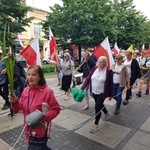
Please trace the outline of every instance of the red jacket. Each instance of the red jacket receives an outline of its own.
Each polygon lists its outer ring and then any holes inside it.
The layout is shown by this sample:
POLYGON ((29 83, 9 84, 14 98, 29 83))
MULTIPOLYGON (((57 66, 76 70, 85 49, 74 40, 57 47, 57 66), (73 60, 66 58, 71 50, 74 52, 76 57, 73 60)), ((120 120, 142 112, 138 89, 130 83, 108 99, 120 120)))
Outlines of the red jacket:
MULTIPOLYGON (((24 90, 22 94, 20 99, 19 99, 18 103, 14 104, 13 110, 14 112, 18 112, 21 110, 23 110, 24 118, 24 125, 26 125, 26 119, 25 119, 28 114, 28 109, 30 112, 30 113, 36 110, 37 109, 41 111, 42 111, 42 102, 48 103, 50 109, 46 112, 45 116, 42 121, 43 123, 37 128, 35 128, 33 127, 31 132, 35 132, 36 133, 35 136, 39 138, 44 137, 46 129, 46 128, 43 124, 45 124, 45 122, 51 122, 51 120, 55 118, 60 112, 60 107, 56 99, 52 90, 46 85, 42 87, 38 85, 39 86, 33 87, 27 86, 24 90), (29 94, 29 99, 28 97, 29 94), (29 104, 28 102, 29 100, 29 104)), ((25 128, 25 132, 27 143, 29 140, 29 127, 27 124, 27 127, 25 128)))

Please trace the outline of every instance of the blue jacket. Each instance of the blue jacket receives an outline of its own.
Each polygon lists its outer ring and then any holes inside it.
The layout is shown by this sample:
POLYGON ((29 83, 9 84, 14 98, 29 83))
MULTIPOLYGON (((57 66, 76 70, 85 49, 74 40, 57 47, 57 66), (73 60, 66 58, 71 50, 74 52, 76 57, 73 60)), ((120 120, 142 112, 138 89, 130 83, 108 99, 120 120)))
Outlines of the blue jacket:
POLYGON ((6 74, 1 74, 2 70, 6 68, 5 65, 4 61, 3 61, 1 62, 0 63, 0 85, 5 83, 6 81, 6 74))

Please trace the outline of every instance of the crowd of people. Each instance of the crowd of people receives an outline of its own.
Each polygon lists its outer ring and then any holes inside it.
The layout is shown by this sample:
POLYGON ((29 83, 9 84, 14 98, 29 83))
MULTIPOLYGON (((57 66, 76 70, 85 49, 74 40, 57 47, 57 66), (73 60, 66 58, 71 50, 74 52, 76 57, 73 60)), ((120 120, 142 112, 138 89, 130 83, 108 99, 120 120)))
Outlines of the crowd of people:
MULTIPOLYGON (((127 50, 120 51, 120 53, 114 56, 115 64, 109 68, 108 67, 108 61, 106 57, 104 56, 99 57, 97 60, 92 53, 91 49, 87 49, 81 60, 81 64, 76 68, 75 67, 75 71, 70 67, 70 74, 68 75, 71 75, 69 79, 65 81, 65 72, 63 70, 62 73, 64 73, 64 77, 62 77, 62 87, 63 87, 67 82, 69 91, 70 91, 71 87, 71 79, 73 75, 73 72, 81 72, 83 73, 83 82, 81 86, 81 89, 85 91, 85 96, 83 102, 87 103, 86 104, 83 108, 84 111, 88 110, 90 107, 89 99, 91 95, 95 102, 95 121, 93 125, 92 124, 91 132, 93 133, 98 131, 99 127, 98 125, 100 118, 103 120, 108 120, 109 116, 110 118, 110 113, 106 108, 104 104, 105 99, 109 97, 109 100, 114 99, 116 100, 116 106, 114 112, 115 115, 118 115, 120 112, 121 104, 125 105, 129 104, 129 100, 132 99, 132 89, 135 85, 138 86, 138 91, 136 95, 137 97, 141 97, 142 93, 142 89, 143 83, 146 83, 146 88, 145 95, 149 95, 150 81, 150 55, 149 51, 142 51, 141 54, 139 50, 135 50, 133 54, 132 52, 127 50), (122 94, 124 90, 125 92, 125 98, 123 102, 122 98, 122 94), (103 113, 102 118, 101 115, 101 110, 103 113)), ((67 93, 67 98, 65 98, 65 101, 69 99, 67 93)), ((68 91, 63 88, 62 88, 63 90, 67 92, 68 91)), ((63 69, 64 65, 62 65, 63 69)), ((69 53, 66 54, 70 55, 69 53)))
MULTIPOLYGON (((69 100, 71 96, 71 85, 73 81, 74 72, 83 72, 83 79, 81 89, 85 91, 85 96, 83 102, 86 102, 85 107, 83 107, 83 111, 90 109, 90 105, 89 100, 91 95, 95 103, 95 121, 90 131, 92 133, 96 133, 99 129, 99 124, 100 118, 104 121, 108 120, 112 112, 109 112, 104 104, 105 99, 108 98, 109 100, 116 99, 116 106, 114 112, 115 116, 116 115, 120 114, 121 104, 125 105, 129 104, 129 101, 132 97, 132 89, 135 84, 138 83, 138 91, 136 95, 138 97, 142 97, 143 84, 146 83, 146 88, 145 95, 149 95, 150 83, 150 53, 146 51, 141 52, 137 50, 134 51, 134 55, 131 51, 120 51, 120 53, 114 56, 115 62, 111 68, 108 68, 108 59, 104 56, 100 56, 98 59, 94 56, 91 49, 87 49, 81 59, 81 64, 75 68, 73 58, 67 50, 62 57, 58 55, 58 60, 56 63, 55 71, 57 75, 58 83, 57 85, 65 92, 66 96, 64 100, 69 100), (122 94, 125 89, 126 92, 124 101, 122 101, 122 94)), ((9 108, 11 113, 17 113, 23 110, 24 120, 25 133, 27 142, 29 145, 27 150, 32 150, 42 148, 45 150, 50 150, 51 148, 47 147, 47 140, 49 136, 49 131, 51 122, 60 112, 60 107, 58 103, 52 90, 46 85, 46 81, 41 67, 37 65, 29 67, 26 74, 22 75, 19 64, 15 61, 14 76, 14 95, 9 96, 9 84, 7 78, 7 72, 4 61, 0 61, 0 72, 1 70, 0 79, 0 94, 5 101, 2 111, 9 108), (23 79, 21 78, 26 78, 27 85, 22 86, 20 84, 23 79), (38 144, 40 139, 43 143, 38 144)), ((0 50, 0 59, 2 59, 2 53, 0 50)))

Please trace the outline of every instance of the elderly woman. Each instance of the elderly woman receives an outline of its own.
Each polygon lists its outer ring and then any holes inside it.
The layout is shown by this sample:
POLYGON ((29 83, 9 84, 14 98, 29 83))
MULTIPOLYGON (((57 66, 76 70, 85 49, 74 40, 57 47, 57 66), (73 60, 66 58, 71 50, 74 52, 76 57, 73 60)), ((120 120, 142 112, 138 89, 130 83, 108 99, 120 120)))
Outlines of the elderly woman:
POLYGON ((27 81, 28 85, 24 90, 21 95, 20 99, 15 95, 9 97, 10 102, 12 103, 12 107, 13 111, 17 113, 21 111, 23 112, 24 118, 24 124, 26 140, 28 144, 28 150, 50 150, 52 149, 47 146, 47 141, 50 133, 49 133, 51 125, 51 121, 60 113, 60 106, 57 101, 53 92, 46 84, 46 81, 41 67, 37 65, 36 66, 32 66, 28 68, 27 75, 27 81))
POLYGON ((70 59, 70 55, 67 51, 64 55, 64 62, 62 64, 62 71, 63 75, 62 80, 62 91, 63 89, 66 93, 67 97, 66 96, 65 100, 69 100, 70 98, 70 87, 72 79, 73 70, 74 66, 74 62, 70 59))
POLYGON ((123 57, 121 54, 117 54, 115 58, 116 58, 116 62, 112 67, 113 73, 114 73, 113 77, 114 87, 114 98, 116 101, 116 106, 114 114, 119 114, 119 112, 122 100, 122 93, 124 89, 126 86, 127 84, 127 88, 130 88, 130 80, 127 70, 126 66, 122 63, 123 57))
POLYGON ((93 95, 93 97, 95 101, 95 122, 92 127, 90 132, 93 133, 97 132, 99 129, 99 128, 98 124, 101 117, 101 109, 104 113, 104 115, 102 119, 102 120, 106 120, 109 118, 110 112, 108 112, 104 104, 104 102, 105 98, 109 97, 109 100, 111 100, 113 96, 113 73, 111 69, 110 71, 107 67, 108 64, 107 59, 105 56, 100 56, 102 57, 99 57, 97 62, 97 66, 94 67, 90 72, 90 73, 84 82, 81 88, 83 90, 84 90, 86 86, 90 83, 90 89, 93 95))
POLYGON ((126 60, 124 61, 124 65, 126 66, 130 80, 130 87, 131 88, 127 89, 126 94, 125 101, 124 99, 123 105, 127 105, 129 103, 129 99, 133 98, 132 97, 132 87, 135 82, 137 78, 141 78, 142 74, 141 76, 141 73, 138 61, 134 58, 132 56, 132 52, 130 51, 126 51, 126 60))
POLYGON ((150 80, 150 53, 147 51, 145 51, 143 55, 144 55, 143 61, 140 62, 140 67, 142 75, 142 77, 140 79, 139 84, 139 88, 138 86, 139 90, 137 94, 136 93, 137 97, 141 97, 143 84, 145 79, 146 81, 146 88, 145 95, 149 95, 150 80))

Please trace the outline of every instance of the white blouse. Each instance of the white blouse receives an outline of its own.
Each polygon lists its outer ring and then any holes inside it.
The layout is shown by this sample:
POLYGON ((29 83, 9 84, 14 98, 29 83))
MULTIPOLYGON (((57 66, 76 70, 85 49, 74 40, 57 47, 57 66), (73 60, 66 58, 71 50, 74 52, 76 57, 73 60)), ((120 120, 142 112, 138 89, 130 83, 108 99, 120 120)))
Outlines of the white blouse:
POLYGON ((132 59, 129 61, 125 60, 124 63, 125 67, 126 66, 129 76, 130 79, 131 77, 131 65, 132 59))
POLYGON ((98 68, 97 68, 93 74, 91 78, 92 82, 92 93, 96 94, 100 94, 104 92, 104 86, 106 79, 106 68, 102 69, 104 70, 99 71, 98 68))
POLYGON ((114 72, 113 77, 113 82, 116 83, 120 83, 120 74, 124 66, 122 63, 122 65, 118 65, 116 64, 114 69, 113 72, 114 72))

